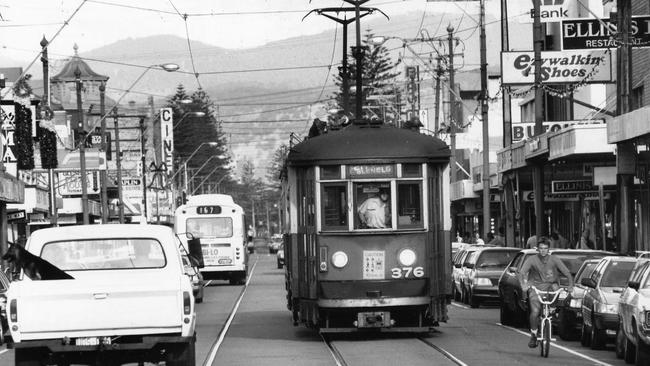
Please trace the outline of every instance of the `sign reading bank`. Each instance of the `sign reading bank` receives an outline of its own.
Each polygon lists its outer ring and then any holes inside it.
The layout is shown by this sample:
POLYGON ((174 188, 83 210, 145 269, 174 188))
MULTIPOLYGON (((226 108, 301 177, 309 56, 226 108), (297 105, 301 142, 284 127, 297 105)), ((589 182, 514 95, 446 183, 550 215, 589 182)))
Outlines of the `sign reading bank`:
MULTIPOLYGON (((542 23, 555 22, 559 22, 564 19, 571 18, 575 18, 579 17, 579 6, 577 0, 535 0, 540 2, 540 20, 542 23)), ((533 0, 518 0, 514 1, 508 1, 508 17, 520 23, 533 23, 534 15, 533 4, 533 0)))

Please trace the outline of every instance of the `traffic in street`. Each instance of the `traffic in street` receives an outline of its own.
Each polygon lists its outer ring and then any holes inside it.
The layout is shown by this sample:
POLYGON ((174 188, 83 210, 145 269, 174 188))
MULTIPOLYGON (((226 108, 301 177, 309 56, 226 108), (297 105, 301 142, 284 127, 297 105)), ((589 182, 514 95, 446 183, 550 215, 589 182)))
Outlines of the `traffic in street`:
MULTIPOLYGON (((450 365, 625 365, 624 361, 616 358, 612 343, 603 350, 592 350, 581 346, 579 341, 564 341, 558 338, 552 345, 548 358, 541 358, 537 349, 527 348, 528 333, 526 329, 504 326, 499 323, 498 303, 484 303, 477 309, 453 300, 449 307, 449 320, 427 335, 409 334, 361 334, 321 336, 316 330, 293 326, 290 313, 286 308, 284 285, 284 269, 277 268, 275 255, 267 254, 264 248, 259 248, 250 258, 251 267, 247 284, 234 286, 223 280, 206 281, 203 303, 196 305, 197 315, 196 365, 203 365, 450 365)), ((0 352, 0 365, 13 365, 14 351, 3 348, 0 352)))

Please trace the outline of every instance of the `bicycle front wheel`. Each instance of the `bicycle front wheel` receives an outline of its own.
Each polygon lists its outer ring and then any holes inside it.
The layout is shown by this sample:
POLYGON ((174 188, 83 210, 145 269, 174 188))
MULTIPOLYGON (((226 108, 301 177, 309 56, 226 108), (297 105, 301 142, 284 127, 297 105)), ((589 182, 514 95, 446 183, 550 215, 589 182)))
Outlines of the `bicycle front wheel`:
POLYGON ((542 358, 543 357, 548 357, 549 352, 550 348, 551 338, 551 323, 550 319, 545 319, 542 321, 544 325, 542 327, 542 338, 540 350, 542 358))

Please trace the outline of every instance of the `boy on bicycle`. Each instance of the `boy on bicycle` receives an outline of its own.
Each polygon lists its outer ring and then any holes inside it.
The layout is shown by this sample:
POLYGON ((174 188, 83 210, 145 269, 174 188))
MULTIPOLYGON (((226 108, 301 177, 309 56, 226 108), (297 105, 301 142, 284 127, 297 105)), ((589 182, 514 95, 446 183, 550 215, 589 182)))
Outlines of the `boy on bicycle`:
POLYGON ((524 293, 528 293, 530 311, 529 322, 531 329, 531 337, 528 346, 534 349, 537 345, 537 330, 541 305, 540 300, 536 292, 530 287, 533 286, 542 291, 554 291, 559 289, 559 274, 561 273, 568 278, 569 282, 568 291, 572 291, 573 285, 573 278, 569 270, 563 262, 558 258, 549 253, 550 242, 547 238, 541 237, 537 243, 538 254, 528 259, 523 265, 520 272, 520 280, 524 293))

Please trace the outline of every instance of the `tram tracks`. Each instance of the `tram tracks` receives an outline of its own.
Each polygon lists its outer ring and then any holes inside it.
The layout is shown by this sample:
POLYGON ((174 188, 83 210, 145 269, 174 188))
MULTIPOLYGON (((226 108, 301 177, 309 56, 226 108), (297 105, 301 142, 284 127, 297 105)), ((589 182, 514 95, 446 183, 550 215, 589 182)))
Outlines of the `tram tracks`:
MULTIPOLYGON (((351 360, 347 360, 344 356, 344 352, 335 345, 336 341, 330 336, 321 333, 321 338, 327 347, 337 366, 348 366, 351 360)), ((459 366, 467 366, 467 364, 443 348, 434 344, 431 340, 424 337, 416 337, 411 340, 417 340, 448 360, 451 364, 459 366)))

